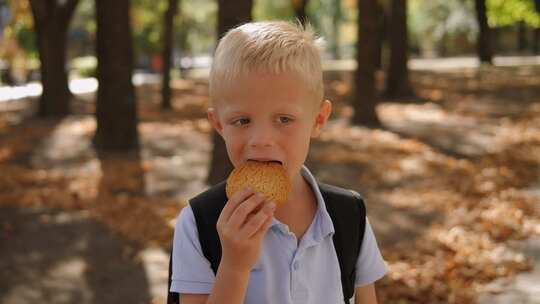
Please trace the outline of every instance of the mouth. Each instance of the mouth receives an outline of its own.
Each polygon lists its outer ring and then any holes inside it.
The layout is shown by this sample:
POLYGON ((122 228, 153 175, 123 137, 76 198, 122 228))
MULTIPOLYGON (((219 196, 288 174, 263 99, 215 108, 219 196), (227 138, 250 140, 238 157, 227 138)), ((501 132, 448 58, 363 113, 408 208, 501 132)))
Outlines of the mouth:
POLYGON ((283 162, 278 160, 273 159, 259 158, 252 158, 247 160, 250 161, 262 162, 271 163, 276 163, 282 165, 283 165, 283 162))

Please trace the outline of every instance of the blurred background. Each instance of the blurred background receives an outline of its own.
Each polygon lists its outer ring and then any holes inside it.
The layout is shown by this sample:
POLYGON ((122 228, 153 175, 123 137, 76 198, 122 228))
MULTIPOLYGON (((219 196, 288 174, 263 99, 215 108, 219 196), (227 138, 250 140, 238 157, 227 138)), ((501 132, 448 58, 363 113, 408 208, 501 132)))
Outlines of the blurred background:
POLYGON ((231 27, 253 20, 296 20, 310 23, 325 41, 324 62, 325 96, 335 104, 332 116, 322 135, 313 141, 307 164, 319 180, 354 189, 366 197, 368 214, 390 271, 377 285, 380 303, 540 303, 540 31, 540 0, 167 0, 0 0, 0 303, 165 303, 169 254, 175 218, 191 196, 226 178, 231 169, 223 144, 206 120, 209 66, 217 40, 231 27))

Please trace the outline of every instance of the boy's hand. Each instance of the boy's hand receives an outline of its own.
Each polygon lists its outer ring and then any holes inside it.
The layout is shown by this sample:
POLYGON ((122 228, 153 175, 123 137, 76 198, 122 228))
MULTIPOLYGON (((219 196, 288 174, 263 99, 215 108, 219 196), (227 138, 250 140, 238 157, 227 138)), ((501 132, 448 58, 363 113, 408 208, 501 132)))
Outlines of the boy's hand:
POLYGON ((219 217, 217 223, 217 229, 222 245, 222 257, 220 267, 224 266, 231 270, 248 273, 258 260, 261 250, 261 244, 265 234, 271 224, 275 208, 275 203, 267 202, 262 194, 253 192, 253 190, 246 188, 234 194, 226 204, 219 217))

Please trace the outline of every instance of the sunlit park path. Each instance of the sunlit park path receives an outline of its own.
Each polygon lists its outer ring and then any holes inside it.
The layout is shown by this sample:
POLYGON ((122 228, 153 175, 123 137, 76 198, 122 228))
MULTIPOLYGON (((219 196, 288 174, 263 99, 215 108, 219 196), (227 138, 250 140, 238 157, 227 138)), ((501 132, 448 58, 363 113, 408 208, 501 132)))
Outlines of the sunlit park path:
MULTIPOLYGON (((162 303, 165 294, 168 256, 167 246, 176 209, 170 201, 182 201, 202 188, 210 151, 209 128, 204 117, 206 87, 203 81, 208 69, 191 70, 191 76, 200 80, 178 80, 173 87, 177 90, 174 113, 164 114, 157 110, 160 77, 150 74, 136 74, 133 80, 138 87, 141 119, 139 129, 142 135, 141 164, 125 163, 110 164, 97 158, 90 143, 95 124, 91 110, 79 110, 57 124, 32 120, 10 127, 4 137, 7 147, 26 151, 22 157, 15 157, 14 164, 30 161, 32 171, 15 165, 2 174, 14 174, 19 179, 9 185, 21 191, 19 207, 7 206, 1 213, 0 269, 11 276, 0 276, 0 286, 6 287, 0 302, 7 304, 31 303, 43 298, 48 303, 116 303, 121 302, 162 303), (141 183, 148 196, 138 196, 137 189, 141 183), (34 141, 34 146, 16 147, 34 141), (143 181, 134 178, 142 172, 143 181), (45 197, 56 201, 39 201, 45 197)), ((538 127, 538 76, 540 72, 540 56, 524 57, 495 57, 495 67, 480 67, 475 58, 411 59, 412 78, 425 100, 401 104, 385 100, 380 105, 380 115, 388 130, 368 130, 343 124, 351 108, 339 101, 343 83, 331 83, 329 94, 336 99, 335 115, 321 139, 314 143, 309 166, 321 180, 359 189, 368 199, 369 216, 384 254, 396 253, 394 245, 425 239, 431 233, 440 233, 437 237, 443 241, 469 242, 475 246, 483 240, 456 228, 448 235, 444 229, 428 232, 428 228, 438 223, 460 223, 467 227, 475 218, 453 204, 462 199, 473 205, 474 199, 449 190, 487 187, 486 197, 508 182, 519 189, 499 193, 512 198, 522 195, 540 196, 540 173, 528 171, 528 164, 540 163, 538 146, 532 146, 530 156, 510 144, 522 144, 521 137, 534 139, 538 127), (501 75, 517 83, 506 92, 501 75), (479 81, 477 72, 482 69, 486 72, 479 81)), ((523 269, 525 256, 531 261, 530 270, 489 283, 479 297, 479 303, 514 303, 537 304, 539 299, 540 241, 534 237, 504 242, 508 247, 496 244, 491 254, 485 250, 478 254, 482 263, 490 259, 505 265, 494 270, 513 272, 515 268, 523 269)), ((534 229, 534 221, 525 214, 513 213, 512 204, 489 210, 472 210, 500 236, 509 234, 507 227, 515 228, 514 215, 534 229)), ((96 79, 88 78, 71 81, 70 90, 90 102, 97 87, 96 79)), ((39 85, 12 88, 12 97, 4 99, 4 105, 24 103, 30 97, 39 95, 39 85)), ((328 71, 351 71, 355 68, 351 61, 328 62, 328 71)), ((394 275, 406 275, 410 272, 404 263, 393 263, 394 275)), ((454 265, 451 274, 484 270, 454 265)), ((428 266, 420 265, 416 270, 430 276, 428 266)), ((420 292, 412 284, 403 294, 420 292)), ((383 282, 381 290, 396 288, 383 282)), ((516 200, 516 205, 528 207, 527 203, 516 200)), ((488 200, 481 201, 488 206, 493 203, 488 200)))
MULTIPOLYGON (((0 86, 0 102, 40 96, 42 92, 42 85, 38 82, 31 82, 24 85, 16 86, 0 86)), ((83 78, 79 79, 74 79, 70 81, 69 88, 73 94, 81 94, 94 93, 98 87, 98 83, 96 78, 83 78)), ((158 83, 161 79, 154 74, 147 74, 139 73, 134 75, 133 82, 136 85, 140 85, 146 83, 158 83)))
MULTIPOLYGON (((469 68, 479 68, 479 60, 475 57, 452 57, 454 58, 414 59, 409 60, 409 68, 412 70, 447 70, 469 68)), ((33 82, 20 86, 0 86, 0 102, 19 99, 29 97, 35 97, 40 95, 42 90, 40 82, 33 82)), ((540 56, 494 56, 494 66, 540 65, 540 56)), ((95 78, 72 79, 69 86, 71 92, 75 94, 94 93, 97 89, 98 84, 95 78)), ((325 68, 328 70, 353 70, 356 66, 355 60, 344 60, 336 61, 330 60, 325 62, 325 68)), ((134 84, 155 83, 160 81, 159 75, 144 73, 136 73, 133 78, 134 84)), ((201 63, 191 73, 196 77, 203 77, 207 75, 210 61, 208 57, 202 57, 197 61, 201 63)))

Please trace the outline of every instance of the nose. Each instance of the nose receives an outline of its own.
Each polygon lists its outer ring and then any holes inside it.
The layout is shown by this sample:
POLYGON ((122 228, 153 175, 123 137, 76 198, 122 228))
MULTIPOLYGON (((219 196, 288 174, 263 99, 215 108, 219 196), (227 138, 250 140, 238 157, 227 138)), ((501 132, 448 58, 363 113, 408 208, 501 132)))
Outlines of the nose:
POLYGON ((261 124, 257 126, 254 125, 250 134, 249 145, 252 147, 269 147, 273 146, 275 142, 275 137, 272 128, 261 124))

